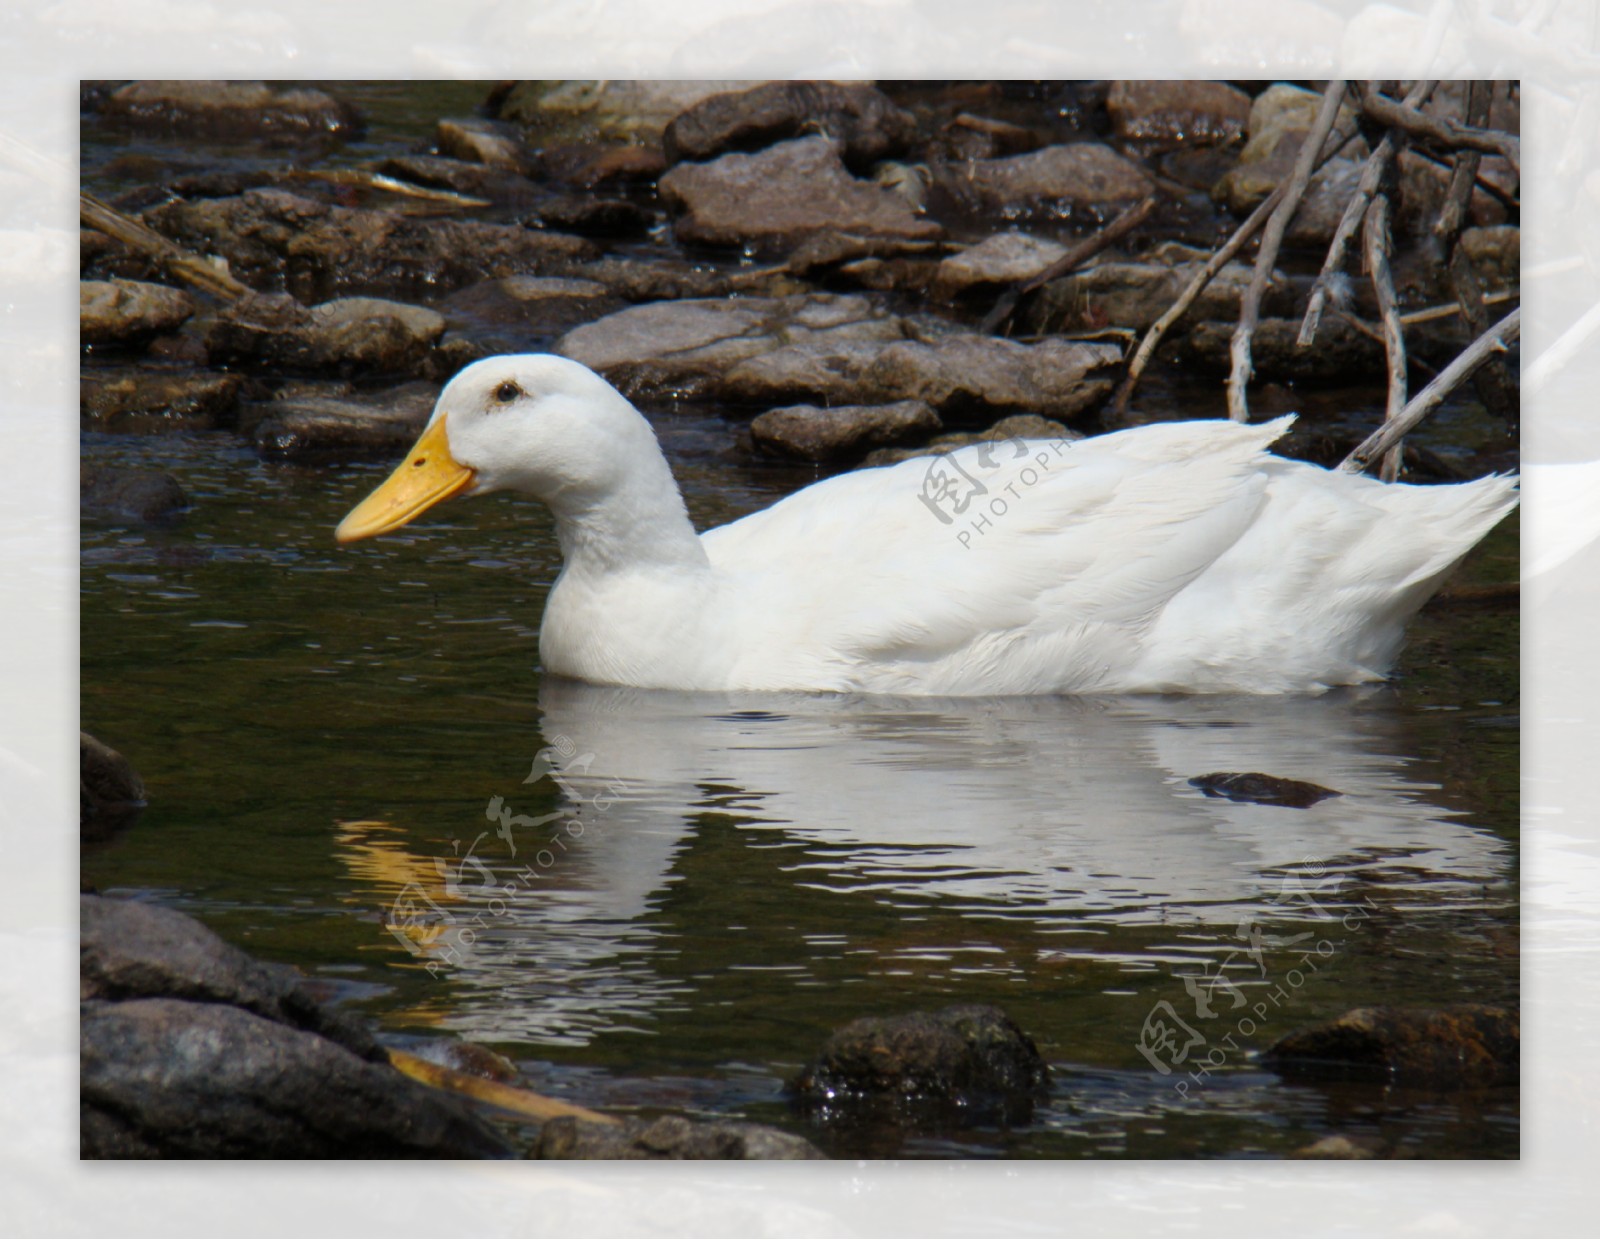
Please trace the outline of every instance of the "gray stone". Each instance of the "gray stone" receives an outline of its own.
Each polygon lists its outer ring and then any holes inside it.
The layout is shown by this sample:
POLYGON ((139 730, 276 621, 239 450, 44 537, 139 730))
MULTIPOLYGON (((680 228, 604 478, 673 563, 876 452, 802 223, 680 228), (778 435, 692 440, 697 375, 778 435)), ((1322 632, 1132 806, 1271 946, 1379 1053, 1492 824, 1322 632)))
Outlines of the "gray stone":
POLYGON ((1150 194, 1155 183, 1139 165, 1097 142, 1052 145, 1027 154, 945 167, 939 183, 959 200, 970 199, 981 209, 1011 220, 1026 217, 1048 218, 1104 215, 1150 194))
POLYGON ((527 351, 525 344, 546 339, 624 308, 624 301, 613 294, 606 284, 593 280, 522 276, 514 276, 475 285, 452 295, 440 306, 450 326, 504 343, 503 352, 527 351))
POLYGON ((994 285, 1007 285, 1037 276, 1066 254, 1067 247, 1059 243, 1016 231, 1008 231, 990 237, 980 243, 940 261, 930 290, 935 297, 948 300, 968 291, 994 285))
POLYGON ((1520 1075, 1520 1022, 1516 1010, 1478 1004, 1462 1003, 1429 1008, 1375 1006, 1351 1010, 1332 1020, 1292 1031, 1272 1046, 1264 1056, 1268 1065, 1294 1076, 1355 1075, 1442 1088, 1478 1086, 1516 1082, 1520 1075))
POLYGON ((901 401, 889 405, 821 407, 805 405, 770 410, 753 419, 750 430, 756 446, 776 455, 817 462, 836 463, 854 460, 869 450, 921 438, 940 430, 941 420, 927 404, 919 401, 901 401))
POLYGON ((871 84, 818 81, 774 81, 760 84, 746 91, 714 94, 685 109, 666 127, 661 142, 669 162, 709 160, 730 151, 749 151, 818 132, 833 140, 844 163, 858 170, 908 151, 916 136, 915 120, 871 84))
POLYGON ((194 299, 181 290, 161 285, 119 279, 108 281, 80 281, 80 344, 88 346, 131 346, 147 342, 151 337, 177 328, 195 313, 194 299))
POLYGON ((830 230, 927 241, 942 236, 941 226, 923 217, 894 189, 850 176, 835 145, 819 136, 784 142, 755 154, 727 154, 707 164, 679 164, 659 180, 661 198, 680 216, 674 227, 682 243, 750 247, 773 250, 790 247, 811 233, 830 230))
POLYGON ((389 374, 414 372, 445 331, 445 318, 431 309, 375 298, 343 298, 306 308, 287 295, 259 295, 240 300, 219 313, 207 328, 206 344, 213 358, 226 363, 240 363, 312 373, 389 374))
POLYGON ((1125 140, 1216 143, 1234 141, 1244 134, 1251 111, 1251 98, 1242 90, 1222 82, 1197 80, 1119 80, 1113 84, 1106 100, 1114 132, 1125 140))
POLYGON ((284 87, 257 81, 146 80, 131 82, 113 91, 100 105, 100 114, 109 120, 137 128, 167 130, 193 136, 240 138, 278 136, 352 136, 362 128, 359 111, 322 91, 303 87, 284 87))
MULTIPOLYGON (((1300 319, 1264 318, 1258 323, 1252 344, 1252 369, 1256 380, 1337 382, 1354 377, 1385 374, 1386 360, 1383 345, 1334 315, 1323 316, 1315 342, 1305 349, 1298 346, 1300 319)), ((1231 370, 1231 340, 1236 324, 1228 322, 1201 322, 1173 344, 1172 355, 1175 362, 1220 374, 1231 370)))
POLYGON ((247 423, 242 416, 240 428, 248 431, 259 453, 265 458, 311 464, 342 463, 391 457, 407 449, 428 422, 438 391, 432 384, 418 383, 368 398, 297 396, 249 407, 247 423))
POLYGON ((562 1117, 545 1122, 533 1155, 536 1159, 701 1160, 814 1160, 826 1157, 804 1138, 762 1125, 731 1121, 699 1122, 673 1116, 656 1119, 631 1119, 619 1125, 607 1125, 562 1117))
POLYGON ((526 175, 534 165, 532 155, 511 126, 480 119, 450 120, 439 120, 436 132, 436 144, 441 155, 467 161, 526 175))
POLYGON ((80 732, 80 841, 85 845, 105 842, 129 827, 146 806, 146 793, 142 781, 128 760, 119 752, 85 732, 80 732))
POLYGON ((97 431, 145 433, 173 430, 205 430, 230 425, 234 418, 241 381, 239 376, 209 371, 173 371, 127 368, 85 370, 80 377, 80 416, 97 431))
POLYGON ((599 136, 651 141, 659 139, 665 127, 682 111, 715 94, 742 90, 753 84, 745 80, 618 79, 612 80, 525 81, 517 83, 497 100, 497 116, 545 134, 563 120, 572 128, 599 136))

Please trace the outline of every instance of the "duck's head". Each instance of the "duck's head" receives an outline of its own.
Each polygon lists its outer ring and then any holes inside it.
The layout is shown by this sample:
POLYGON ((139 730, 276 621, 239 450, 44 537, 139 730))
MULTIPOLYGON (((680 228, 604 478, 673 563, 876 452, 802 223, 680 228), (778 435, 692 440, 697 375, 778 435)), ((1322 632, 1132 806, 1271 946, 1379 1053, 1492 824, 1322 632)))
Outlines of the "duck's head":
POLYGON ((392 475, 345 517, 335 532, 338 542, 348 543, 397 529, 443 500, 459 495, 511 490, 532 494, 556 506, 611 492, 624 484, 631 463, 660 453, 649 425, 614 388, 582 364, 552 355, 520 355, 488 358, 461 370, 442 391, 425 431, 392 475))

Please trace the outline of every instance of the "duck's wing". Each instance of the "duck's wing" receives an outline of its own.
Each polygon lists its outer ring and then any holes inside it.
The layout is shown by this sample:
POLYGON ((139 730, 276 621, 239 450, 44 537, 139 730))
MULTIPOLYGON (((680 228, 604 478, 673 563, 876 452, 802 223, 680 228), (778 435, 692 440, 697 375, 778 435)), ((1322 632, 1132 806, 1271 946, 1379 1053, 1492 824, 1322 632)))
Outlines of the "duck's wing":
POLYGON ((739 631, 763 634, 744 651, 744 682, 778 685, 786 679, 877 691, 1024 693, 1115 687, 1119 675, 1139 658, 1139 642, 1166 604, 1235 544, 1257 519, 1266 500, 1265 452, 1290 419, 1254 427, 1221 421, 1162 424, 1074 442, 1008 441, 836 476, 702 538, 713 566, 738 582, 739 631))

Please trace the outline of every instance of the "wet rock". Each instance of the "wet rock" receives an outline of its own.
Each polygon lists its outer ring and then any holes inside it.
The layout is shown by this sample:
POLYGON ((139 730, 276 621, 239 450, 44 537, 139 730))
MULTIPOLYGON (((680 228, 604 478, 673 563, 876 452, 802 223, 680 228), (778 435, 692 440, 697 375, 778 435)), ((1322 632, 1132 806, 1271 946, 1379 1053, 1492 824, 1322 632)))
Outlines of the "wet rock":
POLYGON ((352 136, 360 131, 361 121, 356 109, 319 90, 301 87, 282 87, 257 81, 145 80, 123 85, 106 97, 99 108, 100 116, 131 127, 213 138, 352 136))
POLYGON ((668 166, 658 143, 613 146, 575 145, 542 148, 540 164, 546 175, 584 189, 629 185, 653 185, 668 166))
POLYGON ((241 381, 237 376, 207 371, 171 371, 127 368, 85 370, 80 377, 80 416, 96 430, 135 433, 159 432, 169 430, 207 430, 233 423, 241 381))
POLYGON ((817 1057, 788 1086, 801 1108, 830 1119, 865 1105, 885 1108, 907 1119, 937 1113, 973 1122, 998 1114, 1010 1122, 1025 1122, 1049 1088, 1049 1071, 1033 1042, 999 1008, 986 1005, 956 1005, 934 1012, 916 1012, 897 1017, 858 1019, 831 1034, 817 1057))
POLYGON ((924 340, 902 340, 888 345, 816 341, 789 345, 737 363, 723 378, 719 390, 724 399, 757 403, 803 400, 829 404, 877 404, 910 399, 924 402, 948 418, 977 418, 1001 410, 1046 410, 1066 417, 1098 404, 1111 392, 1112 379, 1094 374, 1120 363, 1122 352, 1118 346, 1056 340, 1027 345, 972 333, 951 333, 924 340))
POLYGON ((390 211, 339 207, 272 188, 228 198, 173 202, 145 213, 144 222, 191 250, 223 256, 238 280, 258 289, 284 284, 303 301, 317 300, 336 288, 414 290, 434 295, 486 279, 515 274, 564 274, 570 264, 598 256, 593 243, 577 237, 479 221, 412 217, 390 211))
POLYGON ((441 155, 525 175, 532 169, 534 161, 531 151, 524 145, 513 127, 481 119, 439 120, 436 133, 436 145, 441 155))
MULTIPOLYGON (((1399 157, 1400 181, 1400 223, 1402 227, 1416 227, 1419 231, 1431 229, 1446 198, 1452 173, 1451 168, 1406 149, 1399 157)), ((1509 162, 1502 157, 1485 155, 1479 163, 1478 179, 1496 187, 1507 199, 1515 199, 1519 186, 1519 178, 1509 162)), ((1480 185, 1474 189, 1469 205, 1468 222, 1480 226, 1504 224, 1508 217, 1504 204, 1480 185)))
POLYGON ((903 323, 864 296, 815 294, 784 298, 695 299, 635 306, 574 330, 558 341, 555 351, 589 366, 635 397, 673 392, 690 395, 714 393, 724 373, 737 363, 788 343, 823 338, 835 344, 896 341, 905 338, 903 323))
POLYGON ((179 326, 195 313, 196 306, 192 298, 181 290, 160 285, 127 280, 95 281, 80 281, 80 344, 88 346, 135 346, 179 326))
MULTIPOLYGON (((1383 345, 1334 315, 1323 316, 1314 345, 1301 349, 1297 343, 1300 327, 1299 319, 1263 318, 1256 329, 1252 346, 1252 366, 1256 380, 1345 382, 1356 376, 1382 375, 1386 364, 1383 345)), ((1230 368, 1229 348, 1236 324, 1225 322, 1201 322, 1173 345, 1173 359, 1179 363, 1218 373, 1227 373, 1230 368)))
POLYGON ((1520 1021, 1514 1010, 1477 1004, 1455 1004, 1437 1008, 1367 1007, 1352 1010, 1331 1021, 1297 1030, 1276 1042, 1264 1055, 1267 1063, 1289 1076, 1365 1076, 1435 1087, 1479 1086, 1515 1082, 1520 1075, 1520 1021))
POLYGON ((517 123, 540 132, 548 132, 553 122, 564 121, 603 136, 653 141, 659 139, 666 126, 681 112, 713 95, 746 89, 751 82, 738 80, 660 80, 573 80, 557 83, 534 81, 519 82, 491 97, 490 106, 497 118, 517 123))
POLYGON ((432 384, 417 383, 367 398, 295 396, 251 407, 248 424, 241 416, 241 429, 247 429, 259 453, 265 458, 307 464, 328 464, 387 458, 405 451, 421 431, 431 413, 438 391, 432 384))
POLYGON ((1094 217, 1111 214, 1119 207, 1141 199, 1153 190, 1153 182, 1140 166, 1099 143, 1083 142, 1050 146, 1028 154, 948 166, 941 173, 939 184, 959 200, 972 201, 979 209, 1006 219, 1094 217))
POLYGON ((1311 783, 1259 773, 1216 772, 1191 778, 1189 784, 1202 790, 1206 795, 1241 802, 1301 808, 1307 808, 1323 800, 1343 795, 1337 791, 1311 783))
POLYGON ((1243 136, 1250 117, 1251 99, 1245 92, 1223 82, 1191 80, 1123 81, 1114 82, 1106 99, 1114 134, 1125 140, 1157 141, 1163 143, 1190 142, 1213 143, 1230 142, 1243 136))
POLYGON ((1474 265, 1487 288, 1496 289, 1514 286, 1520 281, 1520 229, 1510 224, 1489 227, 1465 229, 1461 234, 1460 244, 1474 265))
POLYGON ((752 151, 809 134, 822 133, 835 143, 844 164, 858 170, 908 151, 916 137, 915 120, 875 87, 861 83, 778 81, 761 84, 747 90, 712 95, 684 109, 666 126, 661 140, 668 162, 705 161, 732 151, 752 151))
POLYGON ((180 484, 165 472, 80 463, 80 505, 85 511, 141 522, 156 522, 172 516, 188 506, 188 499, 180 484))
POLYGON ((1012 440, 1044 440, 1054 445, 1084 438, 1083 433, 1069 429, 1061 422, 1030 414, 1018 414, 1001 419, 985 430, 974 432, 957 432, 938 436, 921 446, 909 448, 882 448, 869 453, 862 463, 865 468, 895 464, 905 460, 938 455, 975 444, 986 442, 997 443, 1012 440))
POLYGON ((368 374, 410 373, 416 369, 445 331, 445 318, 433 310, 375 298, 343 298, 306 309, 287 295, 255 295, 232 304, 214 318, 206 331, 206 345, 212 357, 225 364, 244 364, 311 373, 368 374))
POLYGON ((533 1155, 536 1159, 629 1159, 810 1160, 826 1158, 815 1146, 798 1136, 757 1124, 730 1121, 696 1122, 680 1117, 629 1120, 616 1126, 580 1121, 571 1117, 561 1117, 545 1122, 533 1155))
POLYGON ((144 784, 129 761, 119 752, 85 732, 80 732, 80 841, 85 844, 103 843, 130 827, 146 805, 144 784))
MULTIPOLYGON (((1164 243, 1138 261, 1103 260, 1072 274, 1049 282, 1024 304, 1019 320, 1027 331, 1040 334, 1098 329, 1108 326, 1144 331, 1166 312, 1210 256, 1179 243, 1164 243)), ((1227 263, 1212 279, 1193 304, 1184 321, 1237 318, 1239 303, 1252 278, 1254 264, 1238 261, 1227 263)), ((1291 281, 1275 271, 1262 298, 1263 314, 1285 314, 1293 308, 1296 294, 1291 281)))
POLYGON ((1008 285, 1034 277, 1047 269, 1067 253, 1067 246, 1014 230, 995 235, 964 251, 949 256, 940 261, 931 290, 934 296, 948 301, 965 292, 997 285, 1008 285))
POLYGON ((941 429, 941 420, 927 404, 919 401, 904 401, 886 405, 821 407, 806 405, 771 410, 753 419, 750 429, 755 446, 776 455, 816 462, 841 462, 855 460, 871 449, 918 440, 941 429))
POLYGON ((1390 1157, 1393 1148, 1379 1137, 1352 1137, 1335 1134, 1293 1151, 1288 1157, 1299 1159, 1366 1160, 1390 1157))
MULTIPOLYGON (((604 284, 621 299, 636 303, 724 297, 732 288, 728 276, 683 261, 669 258, 637 259, 612 256, 574 267, 573 274, 604 284)), ((742 291, 749 292, 755 286, 747 284, 742 291)))
POLYGON ((624 199, 574 195, 560 197, 543 202, 534 214, 540 226, 586 237, 637 237, 646 234, 657 219, 651 212, 635 203, 624 199))
POLYGON ((524 176, 502 168, 443 156, 427 155, 400 155, 385 159, 378 167, 378 173, 412 185, 449 191, 466 197, 503 205, 526 206, 538 200, 541 195, 540 189, 524 176))
POLYGON ((953 161, 991 159, 1027 153, 1038 149, 1045 143, 1037 131, 991 118, 962 112, 942 126, 937 136, 936 152, 953 161))
POLYGON ((515 276, 484 282, 452 295, 440 306, 449 325, 470 330, 503 352, 527 351, 527 346, 622 309, 625 303, 606 284, 593 280, 515 276))
POLYGON ((733 153, 704 164, 680 163, 659 180, 661 198, 680 216, 675 225, 677 239, 688 244, 749 246, 770 251, 790 247, 806 236, 824 229, 923 240, 941 237, 942 229, 933 221, 920 218, 914 208, 890 188, 852 177, 841 161, 836 146, 821 136, 784 142, 753 155, 733 153))

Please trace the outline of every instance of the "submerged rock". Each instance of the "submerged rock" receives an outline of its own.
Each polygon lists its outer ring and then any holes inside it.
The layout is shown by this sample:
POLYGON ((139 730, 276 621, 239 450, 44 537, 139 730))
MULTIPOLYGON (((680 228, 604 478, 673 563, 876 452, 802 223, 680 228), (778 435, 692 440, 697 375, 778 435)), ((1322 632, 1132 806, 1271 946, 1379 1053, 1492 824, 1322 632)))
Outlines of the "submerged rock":
POLYGON ((445 332, 444 316, 426 308, 375 298, 343 298, 307 308, 288 295, 257 295, 240 300, 219 313, 207 328, 206 343, 212 358, 225 363, 240 363, 306 373, 389 374, 413 372, 445 332))
POLYGON ((135 346, 178 327, 195 313, 196 306, 192 298, 181 290, 161 285, 129 280, 116 279, 109 281, 80 280, 80 344, 88 346, 135 346))
POLYGON ((679 164, 661 178, 658 189, 664 201, 680 215, 674 230, 682 243, 783 249, 818 231, 834 230, 880 236, 927 240, 944 235, 940 225, 919 216, 905 198, 889 187, 853 177, 842 162, 837 147, 826 138, 818 136, 784 142, 755 154, 727 154, 707 164, 679 164))
POLYGON ((915 120, 871 84, 821 81, 776 81, 763 83, 748 90, 712 95, 686 108, 667 125, 662 137, 663 150, 670 163, 708 160, 731 151, 751 151, 808 134, 823 133, 836 144, 842 162, 857 170, 906 152, 916 140, 915 120))
POLYGON ((440 307, 452 327, 471 329, 507 343, 506 351, 523 351, 524 344, 515 342, 549 338, 622 309, 625 301, 614 295, 606 284, 594 280, 514 276, 475 285, 452 295, 440 307))
POLYGON ((223 256, 237 279, 257 289, 285 284, 303 300, 315 300, 338 288, 413 290, 434 295, 488 278, 519 274, 564 274, 570 264, 598 256, 595 246, 585 239, 518 226, 459 219, 412 217, 394 211, 340 207, 277 189, 264 189, 224 198, 172 202, 145 212, 144 222, 191 250, 223 256))
POLYGON ((1207 796, 1225 798, 1233 801, 1301 808, 1307 808, 1323 800, 1343 795, 1337 791, 1311 783, 1258 773, 1237 773, 1218 772, 1190 778, 1189 784, 1202 790, 1207 796))
POLYGON ((80 416, 97 431, 145 433, 173 430, 207 430, 230 424, 234 419, 241 382, 239 376, 209 371, 173 371, 125 368, 85 370, 80 377, 80 416))
MULTIPOLYGON (((1298 346, 1300 319, 1265 317, 1258 324, 1252 342, 1252 371, 1257 380, 1342 382, 1385 373, 1386 361, 1383 345, 1334 314, 1324 314, 1314 343, 1305 349, 1298 346)), ((1174 343, 1172 356, 1179 363, 1222 374, 1230 370, 1230 349, 1235 322, 1201 322, 1174 343)))
POLYGON ((114 90, 99 104, 100 116, 133 127, 215 138, 352 136, 362 129, 359 111, 316 88, 275 86, 259 81, 145 80, 129 83, 114 90))
POLYGON ((1251 112, 1251 99, 1244 91, 1222 82, 1197 80, 1119 80, 1113 84, 1107 98, 1107 107, 1116 136, 1126 140, 1157 141, 1163 143, 1190 142, 1216 143, 1236 140, 1244 134, 1251 112))
POLYGON ((680 113, 712 95, 742 90, 752 84, 747 80, 625 79, 615 80, 522 81, 496 92, 489 104, 497 117, 546 133, 554 122, 565 120, 604 136, 650 141, 659 139, 665 127, 680 113))
POLYGON ((534 214, 540 226, 587 237, 634 237, 646 235, 657 218, 652 212, 626 199, 599 197, 588 195, 567 195, 548 200, 540 205, 534 214))
POLYGON ((436 132, 436 145, 441 155, 525 175, 534 167, 533 153, 526 147, 513 126, 475 118, 459 120, 439 120, 436 132))
POLYGON ((144 784, 129 761, 119 752, 85 732, 80 732, 80 841, 85 844, 103 843, 130 827, 146 805, 144 784))
POLYGON ((460 1101, 419 1086, 387 1065, 385 1053, 360 1026, 322 1007, 304 990, 297 970, 257 962, 185 915, 149 905, 84 896, 81 900, 80 977, 80 1156, 85 1158, 350 1157, 498 1157, 510 1153, 502 1139, 460 1101))
POLYGON ((1296 1030, 1275 1043, 1264 1055, 1267 1063, 1283 1073, 1296 1076, 1345 1075, 1376 1077, 1423 1086, 1446 1088, 1513 1083, 1520 1076, 1520 1022, 1515 1010, 1464 1002, 1436 1008, 1367 1007, 1352 1010, 1333 1020, 1296 1030))
POLYGON ((788 1086, 800 1107, 831 1120, 862 1106, 886 1108, 905 1118, 937 1114, 976 1123, 998 1114, 1010 1122, 1026 1122, 1036 1102, 1046 1097, 1050 1079, 1048 1068, 1031 1039, 997 1007, 986 1005, 954 1005, 935 1012, 916 1012, 893 1018, 862 1018, 832 1033, 817 1056, 788 1086))
POLYGON ((820 407, 807 405, 770 410, 751 421, 751 435, 756 446, 774 454, 816 462, 844 462, 857 459, 871 449, 917 440, 937 431, 942 426, 938 415, 923 401, 904 401, 886 405, 820 407))
POLYGON ((804 1138, 762 1125, 732 1121, 698 1122, 679 1117, 629 1120, 616 1126, 582 1121, 571 1117, 561 1117, 545 1122, 532 1157, 539 1159, 623 1159, 814 1160, 826 1157, 804 1138))
POLYGON ((305 464, 327 464, 382 459, 402 452, 415 440, 432 412, 438 388, 426 383, 417 383, 365 398, 307 395, 296 395, 251 407, 240 428, 250 434, 258 452, 265 458, 305 464))
POLYGON ((188 499, 180 484, 170 475, 160 471, 93 465, 80 462, 80 504, 84 510, 144 522, 154 522, 171 516, 188 506, 188 499))
POLYGON ((446 156, 408 154, 389 157, 379 165, 378 173, 415 186, 449 191, 470 198, 511 206, 528 206, 542 197, 539 187, 518 172, 491 165, 446 156))

